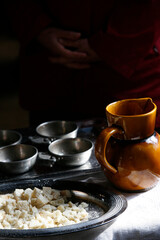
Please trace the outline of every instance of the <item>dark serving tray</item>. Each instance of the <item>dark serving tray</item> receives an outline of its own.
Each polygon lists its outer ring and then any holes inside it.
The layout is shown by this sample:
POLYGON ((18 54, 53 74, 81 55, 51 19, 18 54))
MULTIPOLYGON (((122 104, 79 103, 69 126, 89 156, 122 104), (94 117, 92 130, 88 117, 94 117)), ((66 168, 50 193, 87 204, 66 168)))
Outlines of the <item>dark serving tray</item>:
MULTIPOLYGON (((53 178, 60 179, 71 177, 79 176, 101 171, 101 169, 100 165, 96 159, 95 156, 94 151, 94 147, 92 153, 92 154, 88 162, 85 164, 79 167, 70 168, 66 167, 62 167, 55 164, 47 164, 49 163, 44 164, 45 161, 44 161, 37 159, 37 161, 34 167, 30 171, 20 175, 9 175, 5 173, 1 172, 0 173, 0 183, 3 182, 20 179, 27 179, 40 178, 52 176, 53 178)), ((97 136, 100 132, 106 125, 106 123, 104 119, 94 119, 96 120, 92 120, 77 122, 77 123, 79 127, 78 134, 79 137, 82 137, 90 139, 93 143, 94 144, 97 136)), ((44 144, 39 144, 30 140, 33 138, 37 136, 36 132, 34 128, 29 128, 27 129, 18 129, 17 131, 21 133, 23 138, 22 139, 22 143, 27 144, 31 144, 37 147, 38 151, 43 153, 47 152, 48 148, 48 145, 43 143, 44 144)))
POLYGON ((29 180, 9 182, 0 184, 0 194, 10 193, 14 191, 17 187, 18 189, 22 188, 25 189, 29 187, 33 189, 35 187, 41 188, 44 186, 48 186, 60 190, 71 190, 72 195, 70 200, 74 202, 79 202, 84 201, 88 203, 89 220, 81 223, 60 227, 37 229, 15 230, 17 229, 0 229, 0 239, 12 240, 13 239, 21 240, 23 239, 34 240, 38 239, 57 240, 67 240, 71 239, 74 240, 82 238, 86 240, 94 239, 107 228, 124 212, 127 207, 127 202, 126 198, 122 195, 116 192, 112 192, 107 189, 91 183, 75 182, 71 181, 55 180, 52 178, 46 178, 44 179, 31 179, 29 180))

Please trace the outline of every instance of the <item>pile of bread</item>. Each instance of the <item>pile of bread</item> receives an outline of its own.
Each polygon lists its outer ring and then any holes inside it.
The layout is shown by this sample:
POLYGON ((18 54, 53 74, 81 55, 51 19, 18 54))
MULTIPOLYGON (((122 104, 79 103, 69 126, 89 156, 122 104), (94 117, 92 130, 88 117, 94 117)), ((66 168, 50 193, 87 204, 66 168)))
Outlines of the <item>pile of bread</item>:
POLYGON ((88 211, 87 213, 88 205, 86 202, 76 203, 67 200, 71 197, 71 192, 68 190, 57 190, 50 187, 44 187, 41 189, 35 187, 34 189, 29 188, 25 189, 17 189, 12 193, 5 194, 0 196, 0 229, 32 229, 47 228, 58 227, 77 223, 88 220, 88 211))

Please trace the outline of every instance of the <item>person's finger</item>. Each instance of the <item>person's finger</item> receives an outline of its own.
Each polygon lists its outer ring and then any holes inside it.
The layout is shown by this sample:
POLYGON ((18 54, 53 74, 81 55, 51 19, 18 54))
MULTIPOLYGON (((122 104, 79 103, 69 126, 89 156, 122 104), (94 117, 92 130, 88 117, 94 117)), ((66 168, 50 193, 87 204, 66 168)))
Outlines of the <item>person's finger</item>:
POLYGON ((67 49, 62 45, 59 45, 59 50, 61 51, 61 55, 65 57, 70 58, 76 59, 81 58, 82 59, 87 57, 87 54, 85 52, 81 52, 74 50, 75 51, 67 49))
POLYGON ((86 69, 90 68, 90 64, 86 64, 76 63, 68 63, 64 65, 68 67, 68 68, 77 69, 86 69))
POLYGON ((67 31, 61 31, 61 37, 64 38, 72 40, 76 40, 80 38, 81 37, 81 33, 77 32, 67 31))
POLYGON ((78 41, 73 40, 75 41, 71 40, 65 39, 60 38, 59 41, 63 46, 68 47, 79 48, 80 46, 80 41, 76 40, 78 41))
POLYGON ((78 59, 85 59, 87 56, 88 55, 84 52, 72 51, 64 48, 64 55, 69 58, 78 59))

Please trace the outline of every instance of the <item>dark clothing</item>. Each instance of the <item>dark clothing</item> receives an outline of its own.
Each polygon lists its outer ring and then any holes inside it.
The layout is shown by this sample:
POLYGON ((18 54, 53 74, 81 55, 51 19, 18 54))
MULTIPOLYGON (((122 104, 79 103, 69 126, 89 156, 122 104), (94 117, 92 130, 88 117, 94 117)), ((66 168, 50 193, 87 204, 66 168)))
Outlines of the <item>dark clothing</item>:
POLYGON ((21 106, 28 110, 50 110, 53 114, 53 119, 61 115, 79 118, 86 116, 95 117, 105 116, 105 107, 109 103, 119 99, 143 97, 151 97, 158 106, 157 127, 160 127, 160 20, 160 0, 130 0, 98 0, 60 0, 56 1, 52 0, 39 0, 35 1, 27 0, 15 0, 11 9, 13 25, 21 44, 21 69, 20 100, 21 106), (102 59, 102 63, 94 63, 90 69, 81 70, 69 69, 63 66, 57 64, 53 64, 48 61, 49 52, 36 42, 36 36, 44 29, 50 26, 60 28, 66 30, 81 32, 83 37, 88 38, 91 46, 102 59))

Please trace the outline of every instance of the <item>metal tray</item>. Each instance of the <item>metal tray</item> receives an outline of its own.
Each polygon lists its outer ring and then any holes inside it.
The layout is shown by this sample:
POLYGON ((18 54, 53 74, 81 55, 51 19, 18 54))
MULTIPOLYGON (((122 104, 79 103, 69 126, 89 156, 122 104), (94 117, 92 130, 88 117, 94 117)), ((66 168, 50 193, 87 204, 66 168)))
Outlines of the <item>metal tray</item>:
POLYGON ((68 240, 70 239, 75 240, 79 239, 84 238, 85 240, 94 239, 101 233, 106 229, 124 212, 127 207, 127 201, 123 195, 113 192, 112 192, 101 186, 90 183, 76 182, 59 180, 55 180, 52 178, 47 178, 45 179, 29 180, 10 182, 4 183, 0 185, 0 194, 9 193, 13 192, 17 188, 22 188, 24 189, 29 187, 32 188, 36 187, 41 188, 44 186, 49 186, 56 189, 67 189, 72 191, 72 195, 71 200, 76 202, 85 201, 89 203, 89 214, 90 216, 88 221, 76 224, 60 227, 41 229, 22 230, 6 229, 8 230, 2 229, 0 231, 0 239, 13 240, 11 239, 23 240, 21 239, 35 240, 39 239, 56 240, 68 240))
MULTIPOLYGON (((101 172, 101 167, 97 160, 96 160, 94 152, 94 148, 93 148, 91 156, 88 162, 85 164, 81 166, 77 167, 63 167, 61 166, 48 164, 44 156, 44 161, 37 159, 37 161, 34 167, 30 171, 23 174, 17 175, 11 175, 1 172, 0 173, 0 183, 6 181, 13 181, 19 179, 30 179, 47 177, 51 176, 54 178, 62 178, 78 176, 83 176, 87 174, 98 172, 101 172)), ((78 122, 77 123, 79 127, 78 133, 78 137, 82 137, 87 138, 93 142, 94 145, 95 141, 95 140, 97 136, 105 125, 105 120, 103 119, 95 119, 91 120, 78 122)), ((31 144, 37 148, 39 152, 46 152, 48 148, 48 144, 38 144, 31 142, 31 137, 37 137, 35 129, 31 128, 26 128, 28 129, 18 129, 17 131, 21 133, 23 138, 22 139, 22 143, 25 144, 31 144)))

